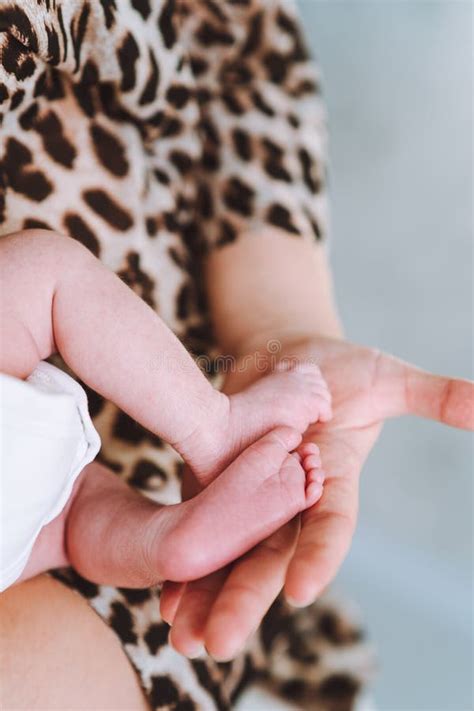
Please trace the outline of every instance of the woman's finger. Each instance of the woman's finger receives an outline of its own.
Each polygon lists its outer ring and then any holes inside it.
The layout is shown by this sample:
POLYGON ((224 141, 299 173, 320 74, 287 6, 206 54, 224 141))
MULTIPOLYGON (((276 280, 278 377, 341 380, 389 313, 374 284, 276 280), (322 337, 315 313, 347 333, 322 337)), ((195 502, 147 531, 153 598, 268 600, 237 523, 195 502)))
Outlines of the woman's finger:
POLYGON ((474 430, 474 383, 464 380, 439 376, 417 369, 412 366, 405 365, 404 374, 406 397, 406 413, 414 414, 431 419, 437 420, 445 424, 458 428, 474 430))
POLYGON ((203 655, 205 651, 204 644, 204 633, 207 620, 215 600, 221 590, 229 571, 229 566, 198 580, 188 583, 182 595, 175 615, 169 639, 172 646, 183 655, 192 658, 203 655))
POLYGON ((182 596, 184 592, 186 585, 185 583, 179 583, 166 581, 163 585, 160 595, 160 614, 162 619, 169 624, 172 624, 182 596))
POLYGON ((309 605, 334 578, 350 547, 357 519, 358 503, 359 476, 362 465, 378 434, 380 428, 376 426, 360 431, 344 431, 340 433, 319 434, 320 453, 327 475, 324 486, 324 493, 320 501, 303 513, 301 530, 297 546, 287 571, 284 590, 285 596, 289 603, 300 607, 309 605))
POLYGON ((435 375, 388 355, 380 353, 374 381, 376 400, 380 404, 378 413, 381 419, 386 417, 411 414, 439 421, 445 424, 458 428, 470 430, 474 430, 474 383, 466 380, 435 375))
POLYGON ((205 646, 209 654, 220 662, 234 658, 244 646, 248 638, 258 627, 267 611, 282 589, 288 565, 293 554, 300 530, 299 518, 297 517, 236 562, 216 599, 208 619, 204 635, 205 646))
POLYGON ((304 518, 299 542, 293 558, 289 566, 284 587, 285 596, 288 602, 295 606, 305 606, 311 604, 336 575, 349 549, 354 531, 355 525, 355 514, 357 507, 357 500, 352 500, 346 514, 341 510, 330 510, 324 503, 324 499, 331 487, 326 484, 324 494, 320 502, 306 512, 304 518))

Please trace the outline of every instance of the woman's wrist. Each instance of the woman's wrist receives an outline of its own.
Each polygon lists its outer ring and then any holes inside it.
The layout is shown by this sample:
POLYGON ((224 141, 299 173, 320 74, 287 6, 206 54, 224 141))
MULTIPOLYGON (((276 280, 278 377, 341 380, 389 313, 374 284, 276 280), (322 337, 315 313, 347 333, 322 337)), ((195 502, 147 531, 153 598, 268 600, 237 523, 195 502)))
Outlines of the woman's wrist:
POLYGON ((231 360, 226 359, 226 371, 222 391, 229 395, 237 393, 262 377, 272 372, 282 360, 288 360, 292 362, 297 359, 317 358, 317 345, 320 340, 340 340, 341 336, 332 336, 315 333, 283 333, 278 331, 266 334, 263 339, 256 338, 244 346, 239 355, 234 356, 231 360), (230 361, 231 367, 227 367, 230 361))
POLYGON ((264 347, 267 340, 276 339, 283 344, 310 339, 316 336, 341 337, 342 329, 335 302, 330 265, 326 248, 305 239, 295 240, 275 229, 265 229, 256 234, 242 234, 234 244, 220 250, 215 250, 208 258, 206 267, 209 307, 217 340, 225 354, 240 357, 264 347))
POLYGON ((319 329, 314 328, 308 329, 291 326, 283 326, 269 330, 265 332, 260 332, 239 345, 236 355, 237 360, 241 363, 245 361, 250 362, 254 361, 262 370, 263 363, 267 362, 268 370, 282 358, 295 356, 305 351, 319 340, 324 339, 342 340, 344 336, 341 322, 335 310, 332 314, 324 314, 325 325, 319 329))
POLYGON ((300 350, 309 344, 320 338, 328 338, 341 341, 344 337, 342 327, 339 320, 335 318, 333 322, 325 327, 320 329, 300 329, 293 327, 285 327, 269 329, 268 331, 260 332, 240 343, 236 349, 235 357, 240 360, 255 354, 265 354, 265 352, 278 351, 285 354, 292 350, 300 350))

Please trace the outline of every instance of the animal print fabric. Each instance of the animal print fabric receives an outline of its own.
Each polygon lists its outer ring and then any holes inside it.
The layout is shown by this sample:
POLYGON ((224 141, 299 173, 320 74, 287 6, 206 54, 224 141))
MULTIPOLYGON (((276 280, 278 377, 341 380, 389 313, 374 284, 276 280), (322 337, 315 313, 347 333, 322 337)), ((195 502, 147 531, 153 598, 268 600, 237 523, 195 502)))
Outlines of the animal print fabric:
MULTIPOLYGON (((196 355, 215 353, 202 285, 201 262, 207 251, 233 242, 244 229, 258 237, 259 227, 272 224, 298 239, 320 241, 327 232, 324 149, 325 145, 324 110, 320 100, 318 72, 308 58, 292 3, 277 0, 0 0, 0 235, 32 226, 59 231, 79 240, 152 306, 196 355)), ((151 709, 227 709, 256 675, 315 709, 341 711, 351 708, 364 680, 368 659, 360 630, 343 609, 322 601, 306 611, 292 612, 278 601, 273 606, 246 654, 229 664, 183 659, 167 643, 168 626, 159 618, 159 590, 119 589, 91 584, 71 570, 56 573, 64 583, 77 590, 116 633, 139 677, 151 709)), ((159 503, 179 501, 180 464, 173 450, 95 393, 89 392, 90 409, 103 443, 101 459, 132 486, 159 503)))

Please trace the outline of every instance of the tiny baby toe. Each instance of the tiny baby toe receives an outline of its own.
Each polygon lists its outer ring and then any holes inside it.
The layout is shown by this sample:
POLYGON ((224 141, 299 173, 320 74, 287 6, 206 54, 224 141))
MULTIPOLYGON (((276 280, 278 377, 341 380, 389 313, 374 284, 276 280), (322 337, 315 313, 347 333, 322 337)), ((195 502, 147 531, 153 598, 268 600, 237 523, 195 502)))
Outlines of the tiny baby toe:
POLYGON ((332 397, 331 393, 325 381, 321 379, 318 379, 311 384, 311 390, 316 393, 319 394, 327 400, 331 401, 332 397))
POLYGON ((326 422, 331 419, 332 415, 332 411, 331 404, 328 400, 318 394, 313 396, 312 409, 310 420, 311 423, 315 423, 319 421, 326 422))
POLYGON ((331 420, 333 415, 332 411, 331 402, 322 400, 324 401, 320 401, 319 421, 323 422, 327 422, 331 420))
POLYGON ((301 445, 298 449, 298 451, 302 456, 306 456, 312 454, 319 454, 319 448, 315 443, 311 442, 306 442, 301 445))
POLYGON ((311 388, 310 391, 312 398, 316 399, 318 398, 326 402, 331 403, 331 397, 328 391, 327 391, 320 387, 316 385, 311 388))
POLYGON ((311 482, 306 489, 306 506, 309 507, 313 506, 317 501, 321 498, 323 491, 321 484, 315 482, 311 482))
POLYGON ((291 456, 296 459, 297 462, 301 464, 302 462, 302 457, 297 450, 293 452, 291 452, 291 456))
POLYGON ((321 459, 319 455, 311 454, 304 457, 303 461, 303 465, 306 471, 310 471, 308 470, 319 468, 321 465, 321 459))
POLYGON ((312 469, 308 471, 307 476, 307 481, 310 482, 315 482, 319 484, 323 484, 325 480, 325 474, 321 469, 317 468, 318 469, 312 469))
POLYGON ((326 399, 330 402, 332 402, 332 395, 329 389, 325 383, 322 383, 320 387, 321 387, 321 392, 323 396, 326 399))
POLYGON ((331 405, 331 399, 329 393, 326 392, 318 388, 315 388, 313 392, 313 396, 316 400, 316 398, 320 401, 328 404, 331 405))

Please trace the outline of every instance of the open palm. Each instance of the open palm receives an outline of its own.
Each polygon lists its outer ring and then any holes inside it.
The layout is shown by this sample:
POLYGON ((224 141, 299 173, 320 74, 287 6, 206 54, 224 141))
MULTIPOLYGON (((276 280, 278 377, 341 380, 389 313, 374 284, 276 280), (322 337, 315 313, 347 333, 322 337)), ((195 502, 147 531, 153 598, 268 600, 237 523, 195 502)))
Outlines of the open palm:
POLYGON ((286 597, 295 604, 309 604, 335 576, 350 545, 357 518, 359 475, 365 460, 375 442, 384 420, 390 417, 409 413, 431 418, 456 427, 474 429, 473 397, 474 387, 470 382, 432 375, 376 350, 337 340, 315 337, 280 355, 315 360, 320 366, 332 392, 334 416, 330 423, 313 425, 305 434, 305 441, 314 441, 319 445, 326 477, 322 500, 301 515, 301 522, 293 521, 226 569, 183 587, 167 584, 163 593, 161 609, 164 618, 173 623, 171 641, 183 654, 194 655, 203 645, 217 659, 226 659, 235 655, 258 625, 269 606, 284 585, 286 597))

